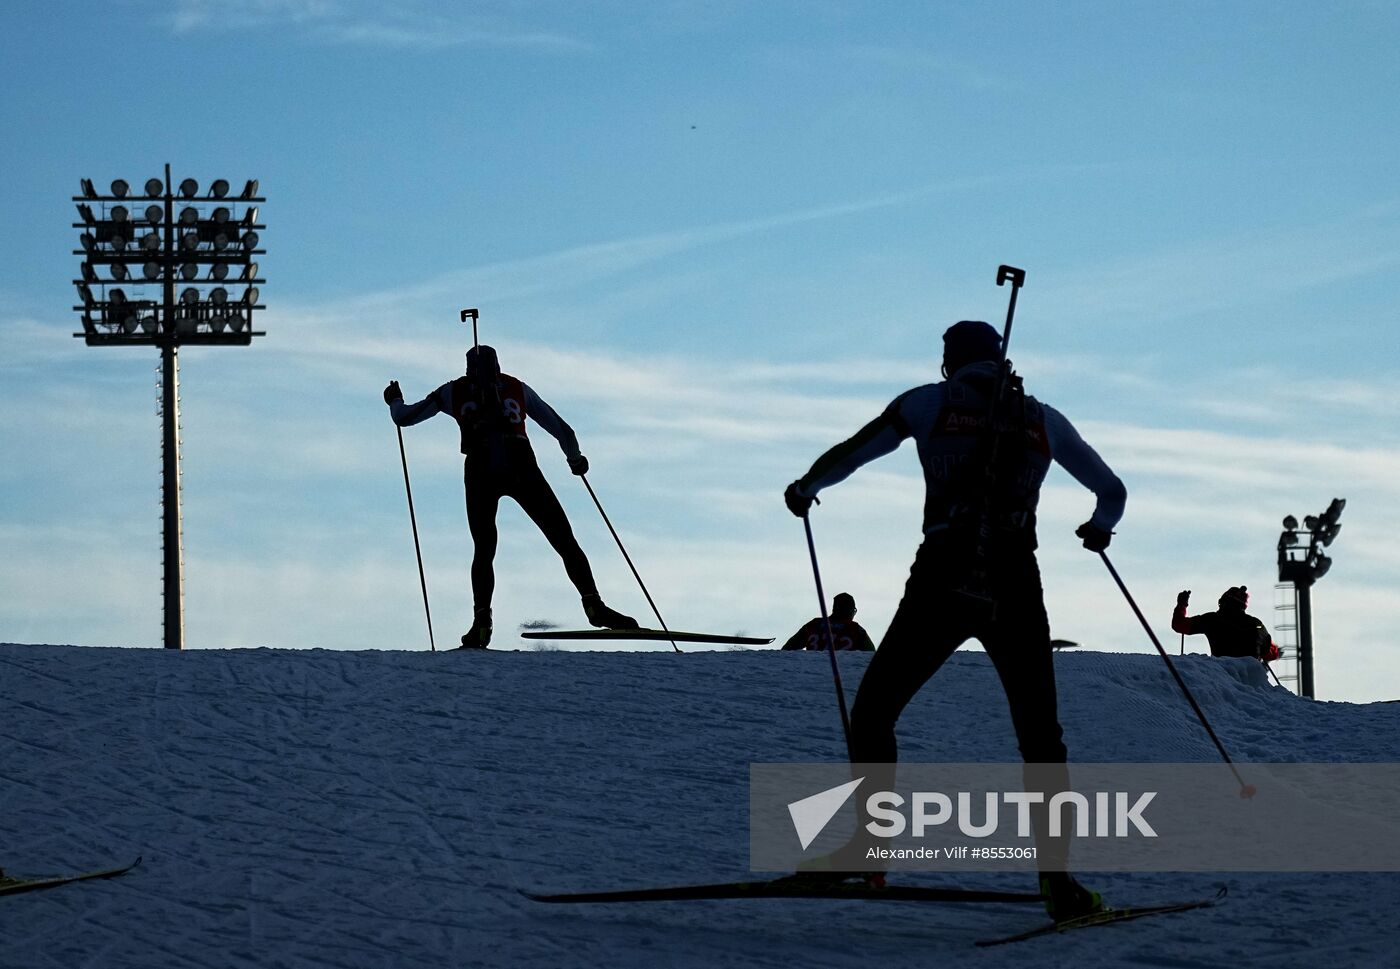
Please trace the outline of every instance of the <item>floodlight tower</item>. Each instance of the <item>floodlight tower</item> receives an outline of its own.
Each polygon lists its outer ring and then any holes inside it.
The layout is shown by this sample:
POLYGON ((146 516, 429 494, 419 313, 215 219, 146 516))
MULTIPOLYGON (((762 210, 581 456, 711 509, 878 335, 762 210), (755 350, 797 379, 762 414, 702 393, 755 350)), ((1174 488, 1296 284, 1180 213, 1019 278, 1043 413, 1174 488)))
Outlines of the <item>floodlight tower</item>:
POLYGON ((1346 504, 1345 499, 1335 498, 1321 516, 1305 516, 1302 536, 1295 516, 1289 515, 1282 520, 1284 529, 1278 543, 1279 581, 1293 583, 1298 606, 1298 654, 1300 695, 1315 698, 1310 588, 1330 569, 1333 560, 1320 550, 1331 545, 1340 530, 1339 517, 1346 504))
POLYGON ((150 178, 139 197, 123 179, 112 181, 109 195, 99 195, 90 179, 80 179, 82 194, 73 198, 82 221, 72 225, 80 230, 81 279, 76 279, 84 332, 73 334, 92 346, 156 345, 161 352, 162 487, 164 646, 172 650, 184 648, 178 349, 183 345, 244 346, 265 332, 253 330, 253 310, 260 310, 258 267, 258 215, 258 181, 249 179, 241 193, 231 197, 227 180, 217 178, 202 197, 196 180, 186 178, 174 189, 169 165, 165 166, 164 179, 150 178), (230 297, 229 286, 244 287, 238 298, 230 297))

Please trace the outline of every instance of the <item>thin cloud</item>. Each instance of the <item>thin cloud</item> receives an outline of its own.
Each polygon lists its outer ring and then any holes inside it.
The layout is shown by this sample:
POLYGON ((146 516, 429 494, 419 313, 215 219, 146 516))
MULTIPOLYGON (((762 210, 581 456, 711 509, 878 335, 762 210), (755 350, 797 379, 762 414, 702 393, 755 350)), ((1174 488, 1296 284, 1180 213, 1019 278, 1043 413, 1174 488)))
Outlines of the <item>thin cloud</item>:
POLYGON ((328 44, 428 50, 464 46, 479 46, 573 52, 591 50, 593 45, 562 33, 521 28, 480 15, 448 17, 431 13, 414 4, 369 3, 362 0, 243 0, 238 5, 209 0, 180 0, 164 20, 175 34, 214 31, 296 28, 311 41, 328 44))

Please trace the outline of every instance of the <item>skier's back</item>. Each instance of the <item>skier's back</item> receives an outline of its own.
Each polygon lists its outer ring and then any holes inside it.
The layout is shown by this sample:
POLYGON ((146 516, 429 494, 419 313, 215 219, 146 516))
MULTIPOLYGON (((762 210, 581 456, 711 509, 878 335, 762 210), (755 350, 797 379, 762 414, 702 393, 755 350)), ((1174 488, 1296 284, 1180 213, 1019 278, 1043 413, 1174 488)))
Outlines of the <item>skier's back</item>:
MULTIPOLYGON (((907 437, 915 438, 925 479, 924 534, 898 609, 861 682, 851 713, 851 757, 863 765, 892 765, 897 759, 895 724, 904 708, 964 640, 978 637, 1001 678, 1027 774, 1027 790, 1056 791, 1068 788, 1067 755, 1057 714, 1052 646, 1035 550, 1035 515, 1042 482, 1053 460, 1098 497, 1094 513, 1077 531, 1087 549, 1104 550, 1126 502, 1122 483, 1059 411, 1017 392, 997 404, 1009 427, 994 443, 988 417, 997 387, 1004 387, 1000 335, 985 322, 962 321, 944 333, 944 380, 907 391, 851 438, 827 451, 784 495, 792 513, 805 517, 817 492, 844 479, 862 465, 896 449, 907 437)), ((1049 839, 1045 812, 1033 810, 1043 891, 1052 916, 1060 920, 1095 909, 1100 901, 1068 875, 1068 847, 1064 838, 1049 839)), ((860 871, 867 846, 857 841, 838 868, 860 871)), ((868 772, 872 790, 894 781, 878 767, 868 772)))

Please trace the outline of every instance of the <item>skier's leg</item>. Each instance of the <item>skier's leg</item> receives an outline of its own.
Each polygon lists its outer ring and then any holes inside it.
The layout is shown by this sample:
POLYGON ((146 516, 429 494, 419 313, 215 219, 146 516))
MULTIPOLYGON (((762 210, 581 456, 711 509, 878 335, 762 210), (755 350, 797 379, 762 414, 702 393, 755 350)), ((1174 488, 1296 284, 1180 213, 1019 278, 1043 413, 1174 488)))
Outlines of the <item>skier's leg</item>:
POLYGON ((894 726, 905 707, 967 636, 939 561, 945 553, 942 543, 926 541, 918 552, 897 611, 861 681, 851 712, 851 758, 865 779, 857 796, 859 808, 857 829, 851 842, 831 855, 831 865, 834 871, 870 872, 884 869, 884 863, 868 856, 876 842, 865 826, 872 820, 863 808, 870 792, 894 789, 896 778, 897 743, 894 726))
POLYGON ((542 532, 563 562, 568 577, 582 597, 597 596, 596 583, 587 557, 575 537, 566 515, 557 497, 537 466, 531 465, 520 470, 510 494, 542 532))
POLYGON ((494 577, 493 562, 498 540, 496 521, 500 492, 498 485, 490 474, 479 468, 468 468, 464 476, 467 518, 474 546, 471 574, 475 610, 479 613, 490 610, 494 589, 494 577))
POLYGON ((1058 717, 1053 655, 1039 574, 1032 553, 1008 561, 998 576, 998 619, 981 638, 1005 690, 1013 725, 1024 762, 1024 790, 1044 793, 1044 802, 1032 806, 1031 814, 1036 837, 1038 865, 1042 873, 1062 873, 1068 870, 1070 823, 1064 824, 1061 836, 1050 838, 1048 826, 1048 801, 1069 787, 1067 754, 1058 717))
POLYGON ((918 552, 897 611, 858 688, 851 715, 853 762, 892 765, 897 759, 895 724, 906 705, 967 637, 939 561, 943 551, 941 544, 926 541, 918 552))

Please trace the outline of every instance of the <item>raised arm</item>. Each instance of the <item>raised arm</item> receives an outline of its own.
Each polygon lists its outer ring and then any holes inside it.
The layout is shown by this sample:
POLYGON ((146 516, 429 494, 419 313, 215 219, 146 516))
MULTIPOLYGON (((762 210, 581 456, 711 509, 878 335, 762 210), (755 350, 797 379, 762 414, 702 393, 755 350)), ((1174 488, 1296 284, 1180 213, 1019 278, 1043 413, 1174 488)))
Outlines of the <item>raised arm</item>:
POLYGON ((1095 494, 1097 499, 1095 510, 1088 523, 1107 534, 1122 518, 1126 501, 1126 490, 1122 482, 1092 447, 1085 442, 1067 418, 1047 405, 1044 409, 1047 435, 1053 458, 1081 484, 1095 494))
POLYGON ((448 398, 450 391, 450 384, 444 384, 422 400, 407 405, 400 394, 396 399, 391 399, 390 388, 397 391, 397 380, 384 392, 390 407, 391 417, 396 425, 401 427, 414 425, 449 409, 448 398))

